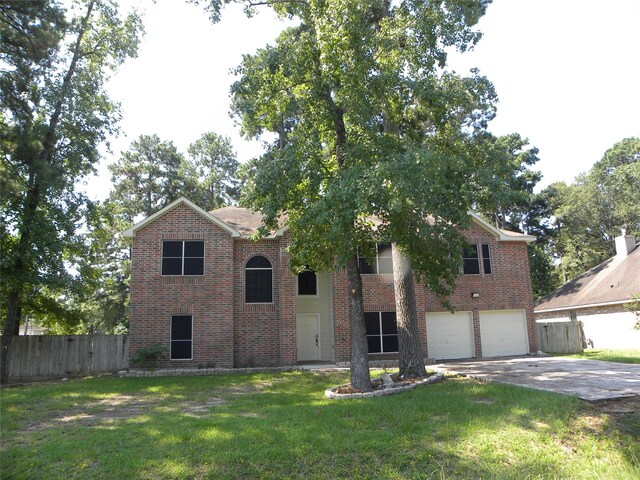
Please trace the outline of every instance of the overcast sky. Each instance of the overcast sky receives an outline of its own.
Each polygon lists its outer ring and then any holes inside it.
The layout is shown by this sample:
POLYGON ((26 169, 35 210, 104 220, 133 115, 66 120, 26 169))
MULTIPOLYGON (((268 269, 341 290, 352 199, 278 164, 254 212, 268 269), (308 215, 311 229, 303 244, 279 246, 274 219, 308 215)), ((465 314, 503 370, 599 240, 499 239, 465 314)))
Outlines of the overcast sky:
MULTIPOLYGON (((462 75, 475 66, 494 83, 500 99, 497 118, 489 125, 495 135, 518 132, 540 150, 538 167, 544 175, 542 186, 561 180, 569 182, 578 174, 587 170, 616 142, 628 136, 640 136, 640 0, 494 0, 477 28, 485 34, 474 51, 450 58, 450 67, 462 75)), ((260 153, 260 145, 248 143, 239 137, 237 127, 229 116, 229 88, 234 79, 229 71, 241 62, 242 54, 251 53, 268 43, 273 43, 278 32, 285 26, 264 7, 255 18, 247 19, 238 7, 226 7, 220 23, 211 24, 202 9, 178 0, 121 0, 124 9, 131 4, 142 5, 146 35, 142 42, 138 58, 128 61, 107 86, 112 98, 120 102, 123 116, 121 124, 122 135, 112 142, 113 155, 107 153, 100 167, 101 177, 90 179, 88 189, 92 197, 104 199, 110 188, 110 176, 105 168, 141 134, 157 134, 162 140, 171 140, 182 152, 204 132, 211 131, 231 137, 241 163, 260 153)))

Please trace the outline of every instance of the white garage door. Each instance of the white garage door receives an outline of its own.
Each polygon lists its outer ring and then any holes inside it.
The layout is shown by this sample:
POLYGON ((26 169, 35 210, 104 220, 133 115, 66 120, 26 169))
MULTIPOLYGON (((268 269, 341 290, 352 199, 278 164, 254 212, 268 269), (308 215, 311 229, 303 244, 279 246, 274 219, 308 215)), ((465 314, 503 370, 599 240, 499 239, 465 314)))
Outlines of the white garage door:
POLYGON ((472 316, 471 312, 459 312, 453 313, 446 312, 442 313, 427 313, 426 318, 426 330, 428 351, 429 357, 436 359, 447 359, 470 358, 475 356, 472 316))
POLYGON ((502 311, 481 311, 479 315, 482 352, 483 357, 505 356, 514 355, 520 355, 529 353, 525 316, 524 310, 510 310, 502 311))

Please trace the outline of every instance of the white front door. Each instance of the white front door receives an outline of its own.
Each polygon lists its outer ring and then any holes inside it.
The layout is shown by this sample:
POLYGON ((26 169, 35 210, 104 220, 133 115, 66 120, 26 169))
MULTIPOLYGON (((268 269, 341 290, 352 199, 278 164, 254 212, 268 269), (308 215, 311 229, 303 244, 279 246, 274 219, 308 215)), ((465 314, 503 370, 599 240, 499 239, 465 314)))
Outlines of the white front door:
POLYGON ((310 361, 319 360, 320 345, 319 332, 319 314, 297 314, 297 357, 298 361, 310 361))

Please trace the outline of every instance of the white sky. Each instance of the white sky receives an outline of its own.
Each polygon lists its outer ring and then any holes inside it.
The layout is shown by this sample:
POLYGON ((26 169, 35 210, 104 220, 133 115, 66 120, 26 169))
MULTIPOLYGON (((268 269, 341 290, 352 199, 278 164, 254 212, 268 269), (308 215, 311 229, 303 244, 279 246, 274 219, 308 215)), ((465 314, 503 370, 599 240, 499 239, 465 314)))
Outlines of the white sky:
MULTIPOLYGON (((497 117, 489 126, 495 135, 518 132, 540 150, 537 167, 543 174, 542 187, 560 179, 569 182, 578 174, 588 170, 614 143, 628 136, 640 136, 640 0, 495 0, 477 27, 485 34, 474 51, 450 58, 449 66, 462 74, 475 66, 493 82, 500 98, 497 117)), ((146 35, 142 42, 138 58, 128 61, 107 86, 112 98, 120 102, 122 111, 121 136, 112 142, 113 154, 106 154, 99 168, 100 175, 89 180, 87 188, 93 198, 105 198, 110 188, 110 176, 106 167, 141 134, 157 134, 162 140, 171 140, 182 153, 206 131, 231 137, 241 163, 260 153, 260 145, 241 140, 237 127, 229 116, 229 88, 235 78, 229 72, 241 62, 242 54, 251 53, 273 40, 284 26, 265 7, 253 18, 247 20, 239 7, 226 7, 220 23, 212 25, 202 9, 179 0, 120 0, 124 8, 131 3, 143 5, 146 35)))

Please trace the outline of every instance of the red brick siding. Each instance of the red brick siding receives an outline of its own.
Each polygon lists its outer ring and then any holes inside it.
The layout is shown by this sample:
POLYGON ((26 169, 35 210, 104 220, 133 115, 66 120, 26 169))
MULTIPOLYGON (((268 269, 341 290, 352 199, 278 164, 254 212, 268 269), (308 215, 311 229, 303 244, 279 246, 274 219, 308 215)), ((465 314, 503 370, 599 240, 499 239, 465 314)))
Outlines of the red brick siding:
MULTIPOLYGON (((193 360, 162 361, 159 366, 207 366, 226 367, 288 365, 296 362, 296 277, 290 273, 286 249, 290 236, 254 242, 244 239, 232 238, 230 234, 186 206, 181 205, 137 231, 132 250, 131 311, 131 355, 139 348, 159 343, 169 346, 171 315, 193 315, 193 360), (164 277, 160 275, 162 239, 205 239, 205 275, 196 277, 164 277), (273 268, 273 304, 245 304, 245 264, 254 255, 262 255, 270 260, 273 268)), ((522 242, 497 242, 492 234, 474 224, 465 236, 473 243, 490 244, 493 273, 489 275, 461 276, 450 300, 458 311, 472 311, 476 343, 476 356, 481 356, 479 310, 525 309, 531 352, 536 352, 537 346, 526 244, 522 242), (470 292, 478 292, 480 297, 472 300, 470 292)), ((339 363, 350 359, 350 329, 348 307, 348 286, 346 273, 341 270, 332 274, 335 358, 339 363)), ((392 275, 363 275, 363 288, 365 311, 395 311, 392 275)), ((439 301, 428 289, 416 284, 417 307, 423 354, 428 357, 425 320, 426 312, 444 311, 439 301)))
POLYGON ((159 367, 178 366, 202 366, 231 367, 233 363, 233 347, 234 343, 233 326, 233 257, 228 254, 233 248, 233 241, 229 234, 188 207, 181 205, 137 231, 132 247, 130 351, 132 356, 140 348, 159 342, 169 348, 171 315, 193 315, 193 360, 164 360, 160 362, 159 367), (201 239, 205 241, 205 274, 201 276, 161 276, 161 262, 162 240, 178 240, 201 239))
MULTIPOLYGON (((492 273, 487 275, 461 275, 456 284, 456 290, 449 299, 457 311, 473 311, 473 321, 476 355, 482 357, 479 312, 485 310, 502 310, 521 309, 525 311, 530 352, 535 353, 537 349, 537 342, 530 280, 527 248, 525 242, 500 242, 490 233, 474 223, 471 228, 464 233, 471 244, 488 244, 490 249, 492 273), (478 298, 472 299, 471 292, 476 292, 480 294, 478 298)), ((348 313, 346 275, 342 272, 334 273, 334 310, 336 362, 348 362, 350 355, 350 333, 348 313)), ((395 311, 393 280, 392 275, 363 275, 363 293, 366 311, 395 311)), ((423 352, 428 357, 426 334, 426 312, 446 311, 437 296, 420 284, 416 284, 417 313, 423 352)), ((371 359, 381 358, 372 354, 371 359)))
POLYGON ((348 278, 345 269, 339 269, 332 274, 333 284, 333 310, 334 334, 335 358, 336 362, 345 362, 350 360, 351 331, 349 315, 349 301, 348 278))
POLYGON ((279 246, 279 261, 280 265, 279 278, 280 280, 276 286, 279 290, 280 306, 280 364, 285 365, 291 365, 296 363, 297 359, 296 324, 296 276, 291 273, 288 254, 286 250, 290 240, 290 235, 288 232, 280 239, 279 246))
MULTIPOLYGON (((461 275, 456 284, 456 290, 449 299, 458 311, 472 311, 476 354, 477 358, 482 356, 479 311, 521 309, 525 311, 530 353, 537 352, 537 342, 529 268, 527 248, 525 242, 511 242, 497 241, 493 235, 474 223, 471 228, 463 233, 471 244, 489 244, 492 273, 487 275, 461 275), (472 291, 481 294, 478 298, 472 299, 472 291)), ((446 311, 435 295, 424 288, 428 312, 446 311)))
POLYGON ((234 288, 236 292, 234 309, 235 315, 234 343, 235 361, 235 367, 280 365, 280 336, 279 305, 281 294, 279 286, 281 279, 281 274, 279 244, 278 240, 265 240, 258 242, 253 242, 249 240, 236 240, 234 247, 235 269, 235 277, 234 288), (249 259, 257 255, 263 256, 271 262, 273 269, 273 304, 246 304, 245 299, 245 266, 249 259))

